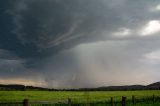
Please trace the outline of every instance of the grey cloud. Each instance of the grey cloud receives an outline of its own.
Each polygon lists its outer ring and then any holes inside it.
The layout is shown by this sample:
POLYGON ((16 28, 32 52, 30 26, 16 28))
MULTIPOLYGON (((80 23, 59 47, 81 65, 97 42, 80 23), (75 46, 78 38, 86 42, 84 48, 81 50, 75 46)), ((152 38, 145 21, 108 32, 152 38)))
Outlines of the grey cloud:
POLYGON ((124 41, 112 41, 96 42, 88 44, 82 44, 71 49, 63 51, 57 55, 52 56, 47 59, 42 60, 38 65, 40 65, 39 69, 42 69, 41 73, 43 73, 42 77, 47 85, 47 87, 54 87, 61 88, 65 87, 69 88, 90 87, 94 87, 108 85, 134 84, 140 84, 138 83, 145 84, 158 80, 157 74, 159 73, 157 68, 150 64, 150 65, 146 64, 145 60, 144 55, 156 50, 160 48, 156 45, 159 45, 159 41, 154 42, 150 41, 136 40, 132 41, 128 40, 124 41))
POLYGON ((25 75, 33 69, 29 69, 25 67, 25 65, 28 60, 23 59, 18 56, 11 51, 6 50, 2 49, 0 49, 0 74, 1 78, 18 78, 23 76, 23 77, 25 76, 28 77, 25 75))
MULTIPOLYGON (((26 44, 27 43, 32 43, 36 45, 40 48, 49 48, 69 43, 76 42, 82 43, 87 42, 98 40, 118 39, 109 35, 120 28, 124 27, 129 28, 134 31, 138 30, 146 22, 150 20, 155 19, 155 13, 151 13, 147 10, 150 6, 154 6, 157 2, 143 1, 138 2, 129 0, 112 1, 104 0, 98 0, 100 1, 94 0, 90 1, 90 0, 81 1, 79 0, 75 1, 73 0, 69 1, 59 0, 60 1, 54 0, 24 0, 16 2, 16 8, 12 11, 16 27, 14 31, 18 36, 22 43, 26 44), (107 32, 106 37, 102 36, 103 31, 107 32)), ((156 18, 160 18, 158 14, 156 18)), ((75 45, 75 43, 72 44, 75 45)))
POLYGON ((146 64, 145 60, 144 55, 149 53, 158 49, 159 41, 153 42, 151 41, 135 40, 133 41, 127 40, 125 41, 112 41, 96 42, 88 44, 82 44, 75 47, 71 49, 65 50, 60 53, 56 55, 50 56, 41 60, 40 62, 36 61, 36 65, 39 67, 33 69, 24 67, 20 60, 12 61, 12 60, 7 62, 1 61, 4 65, 0 67, 5 71, 1 71, 1 75, 4 79, 7 78, 21 78, 25 80, 29 79, 36 83, 41 82, 44 84, 42 85, 37 85, 40 86, 55 88, 68 88, 91 87, 95 87, 109 85, 133 84, 147 84, 151 82, 159 80, 158 73, 159 66, 155 67, 151 65, 146 64), (11 69, 14 67, 14 70, 11 69))
POLYGON ((33 46, 32 51, 35 51, 36 59, 32 55, 28 61, 25 57, 23 62, 21 58, 8 52, 0 52, 0 58, 5 57, 2 61, 1 59, 0 62, 4 64, 0 66, 4 71, 0 74, 4 76, 17 77, 26 79, 30 79, 36 82, 41 81, 46 84, 42 86, 62 88, 65 87, 69 88, 90 87, 94 87, 108 85, 133 84, 145 84, 154 81, 159 80, 158 73, 159 66, 148 65, 145 61, 144 55, 150 53, 159 49, 159 32, 153 36, 147 36, 143 37, 137 34, 150 20, 159 20, 159 13, 148 10, 160 3, 159 1, 155 1, 143 0, 139 1, 127 0, 72 0, 68 1, 64 0, 17 0, 14 6, 9 10, 12 14, 13 22, 16 25, 13 31, 22 44, 26 45, 29 44, 33 46), (121 29, 125 28, 131 30, 131 35, 118 37, 112 35, 121 29), (13 66, 17 71, 11 72, 9 71, 13 66), (7 57, 11 60, 6 61, 7 57), (16 57, 12 61, 12 57, 16 57), (31 65, 34 66, 27 67, 31 65))
POLYGON ((0 50, 0 59, 2 59, 13 60, 18 58, 15 54, 7 50, 1 49, 0 50))

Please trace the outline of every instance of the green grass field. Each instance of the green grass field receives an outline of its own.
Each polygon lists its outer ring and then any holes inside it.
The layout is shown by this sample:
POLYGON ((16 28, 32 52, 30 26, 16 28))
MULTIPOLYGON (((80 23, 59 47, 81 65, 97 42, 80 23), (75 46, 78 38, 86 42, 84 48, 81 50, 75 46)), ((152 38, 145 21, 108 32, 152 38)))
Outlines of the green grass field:
MULTIPOLYGON (((0 91, 0 102, 13 102, 17 101, 18 102, 22 101, 26 98, 27 98, 31 101, 67 101, 68 98, 71 98, 73 103, 85 103, 102 102, 109 102, 111 97, 113 97, 115 102, 120 102, 122 96, 124 96, 128 98, 126 99, 130 102, 133 94, 135 96, 137 101, 141 101, 146 103, 147 101, 149 104, 149 100, 151 102, 153 101, 151 100, 154 93, 155 97, 160 97, 160 90, 147 90, 145 91, 100 91, 86 92, 68 91, 0 91)), ((140 105, 137 104, 137 106, 143 106, 142 104, 140 105)), ((146 105, 149 106, 155 106, 153 105, 146 105)), ((157 103, 160 103, 160 102, 159 100, 157 103)), ((159 105, 156 106, 160 106, 160 104, 159 105)))

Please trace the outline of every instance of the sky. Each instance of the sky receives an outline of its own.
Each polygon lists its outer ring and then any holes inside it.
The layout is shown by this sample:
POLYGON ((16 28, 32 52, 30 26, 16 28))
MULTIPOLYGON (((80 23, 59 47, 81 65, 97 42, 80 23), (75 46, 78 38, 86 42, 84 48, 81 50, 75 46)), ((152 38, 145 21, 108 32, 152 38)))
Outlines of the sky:
POLYGON ((148 84, 155 82, 160 81, 160 23, 160 0, 0 0, 0 84, 20 84, 54 88, 74 88, 95 87, 117 85, 148 84))

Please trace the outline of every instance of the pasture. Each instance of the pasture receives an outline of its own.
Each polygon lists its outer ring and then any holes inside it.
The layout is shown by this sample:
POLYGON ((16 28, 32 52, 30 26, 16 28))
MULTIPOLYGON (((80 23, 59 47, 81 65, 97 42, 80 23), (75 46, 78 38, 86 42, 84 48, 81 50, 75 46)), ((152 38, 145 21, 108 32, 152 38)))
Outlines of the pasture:
MULTIPOLYGON (((0 103, 13 102, 21 102, 25 99, 29 99, 30 102, 37 102, 41 101, 54 102, 59 103, 57 102, 66 103, 68 99, 69 98, 70 98, 74 104, 89 103, 101 103, 99 104, 106 102, 110 103, 111 97, 113 97, 115 103, 120 103, 122 96, 125 96, 127 99, 127 101, 130 105, 132 102, 132 96, 135 96, 137 104, 136 106, 143 106, 144 103, 149 104, 144 106, 153 106, 158 105, 160 106, 160 90, 143 90, 141 91, 83 91, 85 92, 81 91, 0 91, 0 103), (155 104, 150 105, 151 102, 152 104, 153 94, 155 97, 155 104), (140 104, 137 103, 140 102, 140 104)), ((99 106, 98 104, 97 106, 99 106)))

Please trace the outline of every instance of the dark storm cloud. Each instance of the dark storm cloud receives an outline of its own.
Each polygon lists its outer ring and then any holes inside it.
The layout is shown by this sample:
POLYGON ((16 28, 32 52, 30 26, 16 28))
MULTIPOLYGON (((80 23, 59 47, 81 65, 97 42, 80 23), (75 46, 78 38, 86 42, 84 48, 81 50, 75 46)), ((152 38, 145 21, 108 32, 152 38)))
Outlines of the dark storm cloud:
POLYGON ((2 59, 13 60, 18 58, 16 55, 6 50, 0 49, 0 59, 2 59))
POLYGON ((14 21, 16 25, 14 31, 23 44, 29 43, 33 43, 35 45, 40 48, 50 48, 61 45, 66 44, 66 46, 68 42, 79 42, 77 43, 88 42, 98 40, 116 39, 117 38, 112 38, 109 34, 114 31, 122 27, 133 28, 138 28, 143 22, 147 21, 152 18, 152 13, 150 13, 146 10, 150 4, 154 4, 154 2, 148 2, 150 1, 144 2, 137 2, 122 0, 118 1, 98 0, 100 1, 95 0, 89 1, 91 0, 84 0, 86 1, 78 0, 77 1, 73 0, 68 1, 62 0, 34 0, 23 0, 15 2, 15 8, 13 12, 14 21), (107 37, 102 36, 102 32, 107 31, 107 37), (83 39, 80 41, 78 40, 83 39))
POLYGON ((36 81, 40 86, 55 87, 87 87, 135 83, 145 83, 157 80, 158 76, 157 70, 158 66, 151 62, 158 58, 159 48, 160 16, 159 14, 160 10, 160 6, 158 9, 160 2, 157 0, 152 1, 148 0, 144 0, 138 1, 134 0, 13 0, 7 0, 3 9, 0 12, 4 14, 0 18, 0 22, 3 23, 0 33, 0 66, 1 70, 0 74, 6 81, 14 79, 19 83, 19 79, 24 80, 30 79, 31 83, 35 85, 36 81))

